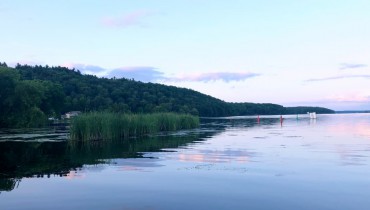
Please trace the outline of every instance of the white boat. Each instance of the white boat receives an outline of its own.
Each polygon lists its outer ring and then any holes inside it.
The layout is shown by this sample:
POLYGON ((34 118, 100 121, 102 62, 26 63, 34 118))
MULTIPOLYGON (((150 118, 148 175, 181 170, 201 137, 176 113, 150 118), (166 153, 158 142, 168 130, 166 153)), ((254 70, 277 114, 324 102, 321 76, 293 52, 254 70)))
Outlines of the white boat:
POLYGON ((316 119, 317 117, 316 116, 316 112, 310 112, 312 113, 308 112, 306 113, 309 115, 310 119, 316 119))

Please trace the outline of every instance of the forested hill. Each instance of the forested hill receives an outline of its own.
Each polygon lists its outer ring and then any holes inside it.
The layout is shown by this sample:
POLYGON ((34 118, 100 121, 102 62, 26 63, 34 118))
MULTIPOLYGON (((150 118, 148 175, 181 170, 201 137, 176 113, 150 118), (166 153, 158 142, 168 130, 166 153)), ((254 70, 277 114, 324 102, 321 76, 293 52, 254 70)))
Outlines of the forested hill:
POLYGON ((333 111, 328 109, 317 107, 306 107, 286 108, 282 106, 274 104, 232 103, 228 103, 213 97, 189 89, 150 83, 145 83, 124 78, 120 79, 115 79, 99 78, 95 76, 81 74, 78 70, 61 67, 18 65, 14 68, 8 68, 5 63, 0 63, 0 126, 14 114, 27 116, 31 113, 35 115, 56 116, 69 111, 101 111, 106 110, 114 112, 132 112, 136 113, 161 112, 175 112, 188 113, 203 116, 219 116, 264 114, 291 114, 311 112, 315 111, 318 113, 333 113, 333 111))

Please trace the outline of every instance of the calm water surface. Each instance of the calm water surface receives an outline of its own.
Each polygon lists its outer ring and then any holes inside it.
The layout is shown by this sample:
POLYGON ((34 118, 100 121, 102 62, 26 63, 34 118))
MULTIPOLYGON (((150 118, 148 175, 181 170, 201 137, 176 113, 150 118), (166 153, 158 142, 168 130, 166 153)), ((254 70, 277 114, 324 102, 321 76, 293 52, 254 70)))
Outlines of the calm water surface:
POLYGON ((142 139, 133 139, 128 142, 97 142, 85 144, 70 143, 66 141, 67 133, 62 129, 47 129, 29 132, 6 130, 0 131, 0 209, 131 209, 295 209, 336 210, 340 209, 363 210, 370 210, 370 114, 347 114, 343 115, 318 115, 318 120, 311 120, 303 116, 297 120, 295 116, 286 116, 282 125, 278 116, 266 116, 261 119, 259 125, 254 117, 239 117, 204 120, 200 129, 175 133, 142 139))

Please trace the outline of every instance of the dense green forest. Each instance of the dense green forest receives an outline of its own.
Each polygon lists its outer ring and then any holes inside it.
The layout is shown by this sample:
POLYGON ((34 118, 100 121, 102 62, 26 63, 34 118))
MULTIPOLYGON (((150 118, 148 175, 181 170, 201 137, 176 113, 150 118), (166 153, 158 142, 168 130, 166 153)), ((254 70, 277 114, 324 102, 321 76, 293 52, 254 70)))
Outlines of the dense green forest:
POLYGON ((240 115, 293 114, 300 114, 308 112, 327 113, 333 113, 334 111, 319 107, 285 107, 276 104, 230 103, 218 99, 189 89, 150 83, 145 83, 131 79, 101 78, 91 75, 84 75, 79 70, 62 67, 34 66, 17 64, 15 68, 10 68, 4 63, 0 63, 0 127, 27 127, 38 126, 43 123, 46 118, 51 116, 58 117, 63 113, 70 111, 105 111, 127 113, 175 112, 184 113, 208 117, 240 115))
POLYGON ((63 112, 64 104, 65 95, 62 86, 59 84, 44 80, 26 80, 22 79, 18 71, 8 68, 0 67, 0 127, 37 127, 44 125, 48 116, 56 116, 63 112))

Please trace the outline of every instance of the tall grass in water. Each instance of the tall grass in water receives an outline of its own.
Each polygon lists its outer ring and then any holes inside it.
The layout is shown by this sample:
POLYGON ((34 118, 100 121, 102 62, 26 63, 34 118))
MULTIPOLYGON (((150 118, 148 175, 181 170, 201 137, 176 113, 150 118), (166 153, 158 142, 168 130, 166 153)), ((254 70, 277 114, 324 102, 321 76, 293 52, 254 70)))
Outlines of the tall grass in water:
POLYGON ((71 123, 71 139, 76 140, 98 140, 105 139, 109 140, 122 139, 135 136, 141 136, 155 133, 163 131, 171 131, 195 128, 199 126, 199 118, 195 116, 185 114, 165 113, 141 114, 123 114, 99 112, 93 112, 80 115, 74 118, 71 123))

